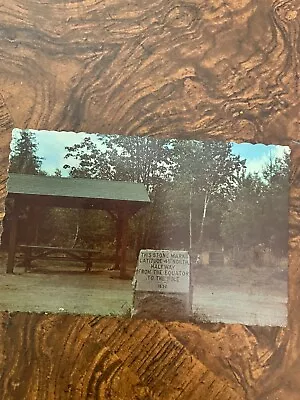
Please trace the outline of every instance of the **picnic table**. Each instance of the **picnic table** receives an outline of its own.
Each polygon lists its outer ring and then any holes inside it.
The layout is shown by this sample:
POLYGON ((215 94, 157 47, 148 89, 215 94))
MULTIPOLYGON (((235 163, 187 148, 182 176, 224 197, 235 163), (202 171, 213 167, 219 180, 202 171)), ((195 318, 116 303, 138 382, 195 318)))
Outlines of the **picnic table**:
POLYGON ((30 270, 32 267, 32 261, 37 260, 69 261, 78 261, 84 263, 86 267, 85 270, 86 272, 91 271, 94 262, 103 260, 98 257, 101 253, 99 250, 76 248, 50 247, 52 246, 25 245, 19 245, 18 247, 20 251, 24 266, 26 271, 30 270))

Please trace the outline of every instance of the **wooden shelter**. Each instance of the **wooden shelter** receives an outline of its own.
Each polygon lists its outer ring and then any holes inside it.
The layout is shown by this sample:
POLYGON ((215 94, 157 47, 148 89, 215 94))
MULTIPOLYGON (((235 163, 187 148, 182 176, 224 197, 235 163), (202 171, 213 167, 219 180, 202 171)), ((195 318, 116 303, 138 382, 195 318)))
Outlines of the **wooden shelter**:
POLYGON ((103 181, 94 179, 70 178, 54 177, 35 175, 13 174, 9 174, 7 189, 8 191, 8 198, 12 198, 14 201, 10 234, 9 248, 7 268, 7 273, 13 273, 14 267, 17 242, 18 219, 20 214, 21 207, 29 206, 29 217, 32 222, 28 227, 28 238, 32 238, 32 233, 35 229, 35 225, 38 219, 37 210, 43 207, 51 207, 84 209, 105 210, 113 217, 116 223, 116 260, 115 264, 120 270, 120 277, 126 277, 126 256, 128 229, 128 221, 135 213, 150 202, 147 191, 143 184, 120 181, 103 181))

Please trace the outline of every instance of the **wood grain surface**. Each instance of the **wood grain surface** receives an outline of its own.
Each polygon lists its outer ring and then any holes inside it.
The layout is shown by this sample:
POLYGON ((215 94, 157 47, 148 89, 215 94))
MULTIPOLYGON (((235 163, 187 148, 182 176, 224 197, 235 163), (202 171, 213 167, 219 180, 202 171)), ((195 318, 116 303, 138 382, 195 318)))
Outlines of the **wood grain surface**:
POLYGON ((0 313, 0 391, 3 399, 180 399, 200 399, 297 400, 300 392, 300 295, 300 167, 300 117, 299 99, 300 7, 299 0, 156 0, 150 1, 98 0, 1 0, 0 5, 0 198, 0 219, 3 218, 10 134, 12 127, 23 128, 145 135, 164 137, 193 138, 215 137, 219 139, 284 144, 292 146, 292 162, 290 200, 289 318, 288 328, 262 328, 237 325, 207 324, 200 326, 175 322, 165 324, 151 321, 60 315, 14 314, 0 313))

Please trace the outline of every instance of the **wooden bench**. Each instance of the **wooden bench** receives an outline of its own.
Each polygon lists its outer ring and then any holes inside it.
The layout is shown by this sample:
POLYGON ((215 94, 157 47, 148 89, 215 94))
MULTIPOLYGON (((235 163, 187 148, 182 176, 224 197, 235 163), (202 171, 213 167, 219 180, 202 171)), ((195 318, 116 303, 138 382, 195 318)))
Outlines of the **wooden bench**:
POLYGON ((45 246, 29 245, 19 245, 18 247, 23 257, 22 257, 26 272, 32 268, 31 262, 35 260, 43 260, 66 261, 78 261, 84 263, 86 267, 85 270, 86 272, 91 271, 94 262, 103 260, 98 257, 101 253, 100 251, 91 249, 73 248, 65 248, 45 246))

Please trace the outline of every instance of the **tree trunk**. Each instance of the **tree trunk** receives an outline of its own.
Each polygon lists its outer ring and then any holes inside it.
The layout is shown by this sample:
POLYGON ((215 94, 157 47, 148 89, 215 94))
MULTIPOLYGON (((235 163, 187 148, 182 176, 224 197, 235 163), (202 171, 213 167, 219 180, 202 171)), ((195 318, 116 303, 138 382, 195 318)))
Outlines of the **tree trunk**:
POLYGON ((209 198, 207 193, 205 193, 205 195, 203 209, 201 224, 200 228, 199 243, 199 248, 202 249, 202 246, 204 234, 204 226, 206 217, 208 202, 209 204, 209 198))
POLYGON ((191 252, 192 248, 192 186, 190 187, 189 202, 189 249, 191 252))
POLYGON ((79 229, 80 225, 79 220, 79 210, 77 210, 77 218, 76 231, 72 247, 73 249, 76 245, 79 237, 79 229))

